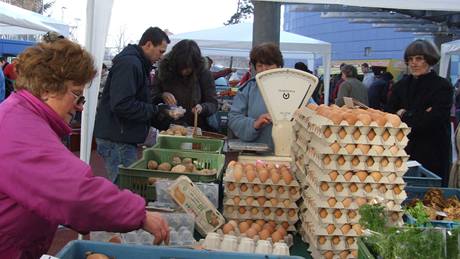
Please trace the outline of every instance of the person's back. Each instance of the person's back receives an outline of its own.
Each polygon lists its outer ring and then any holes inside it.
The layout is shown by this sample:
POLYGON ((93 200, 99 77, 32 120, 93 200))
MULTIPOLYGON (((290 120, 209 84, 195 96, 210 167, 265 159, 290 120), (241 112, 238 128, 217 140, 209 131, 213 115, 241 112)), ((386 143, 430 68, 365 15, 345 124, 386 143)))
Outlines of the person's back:
POLYGON ((376 109, 383 110, 386 104, 388 91, 389 91, 390 81, 391 81, 393 77, 390 72, 385 72, 377 78, 377 80, 372 83, 368 90, 368 95, 369 107, 376 109))
POLYGON ((339 106, 343 106, 344 102, 343 97, 350 97, 368 106, 368 94, 367 89, 361 81, 356 78, 357 73, 355 67, 351 65, 346 65, 341 68, 342 73, 342 77, 344 81, 340 86, 337 97, 334 103, 339 106))

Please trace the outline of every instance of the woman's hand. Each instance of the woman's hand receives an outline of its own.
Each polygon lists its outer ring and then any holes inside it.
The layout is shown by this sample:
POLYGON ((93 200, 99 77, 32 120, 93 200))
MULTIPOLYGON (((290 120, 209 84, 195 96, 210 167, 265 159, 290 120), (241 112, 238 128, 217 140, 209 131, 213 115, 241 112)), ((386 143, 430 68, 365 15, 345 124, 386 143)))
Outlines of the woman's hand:
POLYGON ((146 214, 146 218, 143 227, 143 229, 150 233, 155 237, 154 242, 155 245, 160 245, 164 240, 165 244, 169 244, 169 228, 168 224, 164 218, 162 217, 160 213, 147 211, 146 214))
POLYGON ((271 118, 269 114, 267 113, 259 116, 259 117, 254 123, 253 127, 257 130, 270 123, 271 123, 271 118))
POLYGON ((162 98, 165 103, 165 104, 170 105, 177 105, 177 102, 173 94, 172 94, 168 92, 164 92, 162 95, 162 98))
POLYGON ((200 114, 201 113, 203 109, 201 105, 199 104, 196 105, 196 106, 192 108, 192 113, 198 112, 196 113, 200 114))

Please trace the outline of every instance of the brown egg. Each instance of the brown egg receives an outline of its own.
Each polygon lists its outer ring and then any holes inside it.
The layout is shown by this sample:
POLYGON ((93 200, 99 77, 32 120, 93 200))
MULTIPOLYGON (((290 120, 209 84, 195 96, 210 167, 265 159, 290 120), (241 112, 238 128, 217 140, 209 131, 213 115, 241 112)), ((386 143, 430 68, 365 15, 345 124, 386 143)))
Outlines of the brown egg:
POLYGON ((252 190, 254 191, 252 192, 258 193, 261 189, 259 185, 253 185, 252 190))
POLYGON ((395 166, 396 168, 400 168, 401 167, 403 162, 402 159, 399 158, 395 160, 395 166))
POLYGON ((254 197, 250 196, 246 198, 246 202, 248 205, 252 205, 252 204, 254 201, 254 197))
POLYGON ((240 185, 240 189, 242 192, 246 192, 248 190, 248 186, 244 183, 240 185))
POLYGON ((361 136, 361 131, 360 133, 359 129, 356 129, 352 134, 353 138, 356 140, 358 140, 361 136))
POLYGON ((266 202, 266 198, 262 196, 258 197, 257 196, 257 201, 260 206, 264 206, 265 202, 266 202))
POLYGON ((350 224, 345 224, 340 228, 342 232, 344 235, 348 233, 351 229, 352 228, 350 224))
POLYGON ((349 186, 349 190, 352 192, 356 192, 358 190, 358 186, 354 183, 351 183, 349 186))
POLYGON ((395 185, 393 189, 393 192, 397 195, 398 195, 402 192, 401 188, 397 185, 395 185))
POLYGON ((254 222, 257 224, 262 228, 265 223, 266 223, 265 220, 261 219, 258 219, 254 222))
POLYGON ((325 138, 329 138, 332 134, 332 130, 328 127, 324 130, 323 134, 325 138))
POLYGON ((340 166, 341 165, 345 164, 346 161, 344 157, 342 155, 337 158, 337 162, 340 166))
POLYGON ((390 136, 390 134, 388 130, 385 130, 382 135, 382 137, 384 141, 388 140, 388 139, 390 136))
POLYGON ((321 218, 326 218, 328 214, 327 210, 325 208, 321 208, 323 209, 320 209, 319 214, 321 218))
POLYGON ((229 220, 228 223, 229 225, 230 223, 233 227, 233 229, 237 229, 238 228, 238 224, 237 221, 233 220, 229 220))
POLYGON ((387 113, 388 114, 385 114, 386 119, 390 122, 393 127, 399 127, 401 123, 401 121, 400 117, 394 114, 391 114, 387 113))
POLYGON ((228 163, 227 167, 229 168, 233 168, 237 162, 235 160, 232 160, 228 163))
POLYGON ((240 214, 245 214, 246 212, 246 208, 244 207, 239 207, 238 211, 239 211, 240 214))
POLYGON ((354 258, 358 258, 358 250, 351 250, 351 253, 354 258))
POLYGON ((289 207, 292 202, 288 199, 287 199, 283 201, 283 205, 286 207, 289 207))
POLYGON ((349 210, 347 214, 348 218, 351 219, 355 218, 357 215, 357 214, 355 210, 349 210))
POLYGON ((403 137, 404 139, 404 134, 402 130, 400 130, 396 135, 396 137, 398 141, 402 141, 403 137))
POLYGON ((276 208, 275 214, 280 217, 280 215, 281 217, 284 213, 283 209, 279 208, 277 210, 276 208))
POLYGON ((270 235, 269 231, 266 229, 264 229, 260 231, 259 234, 259 238, 262 240, 267 240, 270 235))
POLYGON ((395 222, 399 220, 400 220, 400 216, 398 212, 392 212, 390 217, 393 222, 395 222))
POLYGON ((250 228, 245 232, 247 233, 245 233, 247 237, 252 238, 254 238, 257 233, 258 233, 256 229, 252 228, 250 228))
POLYGON ((370 157, 366 160, 367 166, 371 167, 369 166, 372 166, 374 163, 374 161, 372 157, 370 157))
POLYGON ((322 160, 325 165, 328 165, 331 161, 331 159, 329 155, 325 155, 322 160))
POLYGON ((351 162, 353 166, 355 166, 359 165, 360 162, 358 156, 354 156, 351 162))
POLYGON ((368 132, 367 136, 370 141, 371 141, 375 138, 376 134, 374 130, 372 129, 368 132))
POLYGON ((338 192, 342 192, 344 188, 342 184, 340 183, 336 183, 335 186, 336 191, 338 192))
POLYGON ((287 231, 289 228, 289 223, 287 221, 284 221, 284 223, 283 221, 281 225, 283 226, 283 229, 284 227, 287 231))
POLYGON ((339 255, 340 259, 346 259, 348 257, 349 253, 349 252, 348 250, 344 250, 340 252, 339 255))
POLYGON ((341 217, 342 215, 342 214, 341 210, 337 209, 335 209, 333 215, 334 213, 335 218, 337 218, 337 219, 341 217))
POLYGON ((356 234, 361 235, 362 233, 362 228, 360 224, 354 224, 352 228, 354 231, 355 229, 356 234))
POLYGON ((327 191, 329 188, 329 184, 328 186, 327 182, 321 182, 320 187, 322 191, 327 191))
POLYGON ((274 164, 270 162, 269 161, 266 165, 266 169, 269 170, 276 169, 274 164))
POLYGON ((390 182, 390 183, 395 181, 396 177, 397 177, 395 173, 391 173, 391 174, 387 176, 389 177, 387 177, 390 182))
POLYGON ((275 169, 271 169, 270 171, 271 179, 274 184, 277 184, 281 178, 281 176, 277 170, 275 169))
POLYGON ((374 179, 375 182, 379 182, 381 180, 382 176, 383 175, 379 172, 373 171, 375 172, 371 172, 370 176, 374 179))
POLYGON ((365 184, 364 186, 364 190, 368 193, 372 192, 373 189, 370 184, 365 184))
POLYGON ((273 190, 274 189, 270 186, 266 186, 268 187, 265 187, 265 192, 267 193, 271 193, 273 190))
POLYGON ((233 224, 228 223, 224 225, 222 229, 224 234, 228 234, 235 229, 234 228, 232 225, 233 224))
POLYGON ((243 171, 242 169, 238 167, 234 167, 234 171, 233 175, 236 182, 240 182, 243 176, 243 171))
POLYGON ((365 171, 359 171, 355 173, 357 174, 356 175, 361 182, 364 182, 368 175, 369 174, 365 171))
POLYGON ((384 151, 384 147, 380 145, 377 145, 373 146, 374 151, 379 155, 383 153, 384 151))
POLYGON ((268 230, 269 234, 272 234, 274 232, 275 228, 274 226, 271 225, 273 224, 267 223, 262 227, 262 229, 267 230, 268 230))
POLYGON ((372 120, 370 115, 363 113, 359 114, 358 113, 357 118, 360 122, 361 120, 361 122, 364 126, 368 126, 370 124, 371 120, 372 120))
POLYGON ((256 230, 256 233, 260 232, 262 230, 262 226, 256 223, 252 223, 250 228, 252 228, 256 230))
POLYGON ((332 234, 335 230, 336 229, 335 225, 331 224, 329 224, 326 228, 326 230, 328 234, 332 234))
POLYGON ((311 110, 316 111, 318 107, 318 105, 314 103, 310 103, 306 105, 307 108, 311 110))
POLYGON ((370 149, 370 145, 366 144, 359 144, 358 143, 357 148, 361 150, 362 154, 367 154, 370 149))
POLYGON ((247 222, 243 221, 244 222, 239 223, 239 229, 240 233, 245 233, 250 227, 250 226, 247 222))
POLYGON ((399 152, 399 148, 395 145, 394 145, 390 147, 390 151, 392 155, 395 155, 399 152))
POLYGON ((328 174, 331 180, 334 181, 335 181, 338 176, 338 172, 336 171, 330 171, 332 172, 328 172, 330 173, 328 174))
POLYGON ((282 171, 281 173, 282 179, 283 179, 285 183, 289 185, 292 182, 293 178, 292 174, 287 170, 286 171, 282 171))
POLYGON ((318 238, 318 242, 321 246, 322 245, 328 240, 323 236, 319 236, 318 238))
POLYGON ((262 170, 258 171, 258 175, 261 182, 263 183, 267 182, 266 181, 269 177, 269 172, 265 169, 260 169, 262 170))
POLYGON ((279 226, 276 231, 280 233, 283 238, 287 235, 287 231, 283 226, 279 226))
POLYGON ((255 171, 251 170, 247 171, 246 172, 246 177, 249 182, 253 182, 256 177, 257 176, 255 171))
POLYGON ((386 207, 389 209, 391 209, 395 206, 395 202, 391 200, 386 203, 386 207))
POLYGON ((278 199, 274 198, 271 198, 270 201, 271 205, 275 207, 276 207, 278 203, 278 199))
POLYGON ((235 190, 235 184, 233 183, 229 183, 227 184, 227 188, 230 192, 231 191, 235 190))
POLYGON ((282 235, 278 232, 276 231, 274 232, 273 232, 271 236, 273 243, 279 242, 279 241, 283 239, 282 235))
POLYGON ((380 184, 378 188, 381 193, 386 193, 387 192, 387 188, 386 187, 384 184, 380 184))
POLYGON ((389 160, 385 157, 382 159, 381 159, 380 163, 382 167, 386 167, 389 163, 389 160))
POLYGON ((339 151, 341 147, 340 146, 337 142, 333 142, 335 143, 330 144, 330 148, 331 148, 333 154, 339 153, 337 152, 339 151))
POLYGON ((263 213, 265 216, 269 216, 271 213, 271 212, 270 208, 265 208, 263 209, 263 213))
POLYGON ((285 192, 285 188, 282 186, 280 186, 280 188, 279 186, 277 190, 279 194, 283 194, 285 192))
POLYGON ((358 119, 356 115, 352 113, 345 113, 343 116, 344 120, 347 121, 348 125, 352 126, 353 124, 354 126, 357 120, 358 119))
POLYGON ((358 197, 355 199, 355 203, 359 206, 361 206, 367 203, 367 199, 362 197, 358 197))
POLYGON ((289 217, 293 217, 297 215, 297 211, 296 213, 295 209, 289 209, 288 211, 288 215, 289 217))
POLYGON ((331 251, 326 251, 323 255, 325 259, 332 259, 334 257, 334 253, 331 251))
POLYGON ((355 241, 356 240, 352 237, 346 237, 346 241, 349 246, 353 244, 355 241))
POLYGON ((329 115, 329 119, 336 125, 339 125, 342 120, 343 120, 343 116, 342 113, 338 112, 339 113, 332 113, 329 115))
POLYGON ((334 207, 336 205, 337 201, 334 197, 330 197, 327 202, 328 202, 328 203, 330 207, 334 207))
POLYGON ((348 197, 342 200, 343 207, 344 206, 346 208, 347 208, 351 205, 352 201, 352 198, 348 197))
POLYGON ((377 124, 380 128, 381 127, 385 126, 387 119, 383 116, 379 115, 374 117, 373 118, 373 119, 377 124))
POLYGON ((350 181, 351 177, 352 179, 353 173, 352 171, 348 171, 344 174, 344 178, 346 181, 350 181))
POLYGON ((233 198, 233 202, 235 205, 239 205, 240 201, 240 197, 238 196, 236 196, 233 198))
POLYGON ((252 209, 251 207, 251 214, 253 215, 257 215, 259 213, 259 209, 257 207, 253 207, 252 209))
MULTIPOLYGON (((256 169, 258 173, 262 170, 266 170, 265 165, 263 163, 259 162, 257 162, 256 165, 256 169)), ((252 163, 251 166, 253 166, 252 163)))
POLYGON ((344 139, 346 137, 347 133, 342 127, 338 132, 339 137, 342 139, 344 139))
POLYGON ((246 219, 245 222, 249 224, 250 227, 253 223, 254 223, 252 219, 246 219))
POLYGON ((254 171, 256 169, 254 165, 249 163, 243 165, 244 171, 254 171))
POLYGON ((345 146, 345 150, 346 150, 348 154, 352 154, 354 152, 355 148, 356 148, 354 144, 348 144, 345 146))

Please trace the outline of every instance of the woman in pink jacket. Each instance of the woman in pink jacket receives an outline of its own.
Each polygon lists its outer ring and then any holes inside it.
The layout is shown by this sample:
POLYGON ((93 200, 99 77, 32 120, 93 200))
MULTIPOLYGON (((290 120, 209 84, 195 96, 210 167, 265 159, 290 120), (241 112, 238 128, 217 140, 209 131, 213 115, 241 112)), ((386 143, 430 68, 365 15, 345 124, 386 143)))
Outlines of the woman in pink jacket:
POLYGON ((84 103, 83 91, 86 84, 95 76, 96 72, 91 55, 77 44, 65 39, 60 39, 49 43, 41 43, 24 51, 17 60, 18 77, 15 84, 16 92, 0 105, 0 254, 0 258, 38 258, 48 250, 58 225, 65 225, 81 233, 100 230, 119 232, 125 232, 142 228, 154 235, 156 244, 167 241, 169 236, 167 223, 159 214, 145 211, 145 202, 143 198, 126 190, 122 191, 105 178, 93 176, 91 168, 72 153, 61 143, 61 139, 72 132, 69 124, 76 111, 81 111, 84 103))

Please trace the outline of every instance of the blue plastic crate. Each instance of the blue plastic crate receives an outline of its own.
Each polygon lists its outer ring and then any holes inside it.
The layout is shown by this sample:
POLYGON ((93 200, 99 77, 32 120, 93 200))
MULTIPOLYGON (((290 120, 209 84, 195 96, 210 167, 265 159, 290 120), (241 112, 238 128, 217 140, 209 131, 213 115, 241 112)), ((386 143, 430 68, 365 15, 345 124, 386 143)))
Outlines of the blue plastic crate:
POLYGON ((85 252, 90 251, 100 253, 122 259, 194 259, 210 259, 215 258, 224 259, 237 258, 260 259, 302 259, 302 257, 296 256, 279 256, 275 255, 253 254, 242 253, 224 252, 199 250, 195 250, 184 248, 173 248, 162 246, 147 246, 106 243, 83 240, 75 240, 68 243, 56 256, 61 259, 76 259, 85 258, 85 252))
MULTIPOLYGON (((408 202, 416 198, 422 200, 426 192, 433 187, 420 187, 406 186, 405 189, 407 197, 403 204, 408 202)), ((460 227, 460 222, 444 220, 432 220, 431 223, 434 227, 439 227, 451 229, 455 227, 460 227)), ((444 197, 447 198, 454 196, 460 199, 460 189, 452 188, 440 188, 436 187, 434 188, 442 190, 444 197)), ((405 215, 404 219, 407 223, 411 224, 415 224, 415 219, 409 215, 405 215)))
POLYGON ((426 187, 424 186, 433 187, 440 187, 442 179, 438 176, 432 172, 428 170, 422 166, 417 166, 415 167, 410 167, 406 173, 404 174, 403 179, 406 182, 408 186, 421 186, 426 187))

